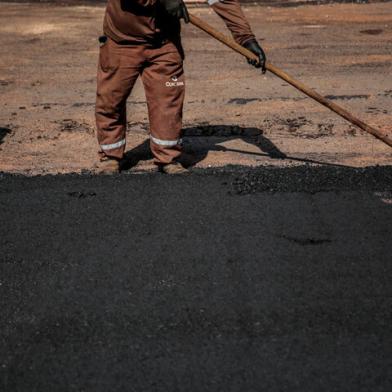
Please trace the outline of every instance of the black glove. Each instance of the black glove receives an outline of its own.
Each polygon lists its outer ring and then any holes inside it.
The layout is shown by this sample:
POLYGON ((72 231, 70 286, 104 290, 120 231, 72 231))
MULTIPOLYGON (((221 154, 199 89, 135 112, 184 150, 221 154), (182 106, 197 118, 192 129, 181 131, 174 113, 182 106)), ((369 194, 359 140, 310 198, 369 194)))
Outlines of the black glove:
POLYGON ((266 71, 266 56, 263 50, 255 39, 254 39, 247 41, 243 46, 250 51, 258 56, 259 60, 259 61, 251 59, 248 59, 248 63, 256 67, 257 68, 261 68, 263 75, 266 71))
POLYGON ((189 23, 189 15, 187 9, 183 0, 160 0, 161 3, 164 7, 169 15, 178 19, 184 19, 185 23, 189 23))

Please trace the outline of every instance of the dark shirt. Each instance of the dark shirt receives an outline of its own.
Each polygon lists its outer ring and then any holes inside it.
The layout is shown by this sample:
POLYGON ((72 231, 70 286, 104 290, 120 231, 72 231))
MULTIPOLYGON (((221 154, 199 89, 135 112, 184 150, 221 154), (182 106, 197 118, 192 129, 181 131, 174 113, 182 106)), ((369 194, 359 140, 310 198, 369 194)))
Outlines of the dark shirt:
MULTIPOLYGON (((135 43, 146 44, 168 40, 179 41, 180 31, 180 25, 179 21, 168 16, 163 7, 158 0, 109 0, 107 6, 104 22, 104 33, 118 43, 135 43)), ((243 44, 254 37, 250 27, 243 14, 238 0, 210 0, 209 3, 216 13, 223 19, 237 42, 243 44)))

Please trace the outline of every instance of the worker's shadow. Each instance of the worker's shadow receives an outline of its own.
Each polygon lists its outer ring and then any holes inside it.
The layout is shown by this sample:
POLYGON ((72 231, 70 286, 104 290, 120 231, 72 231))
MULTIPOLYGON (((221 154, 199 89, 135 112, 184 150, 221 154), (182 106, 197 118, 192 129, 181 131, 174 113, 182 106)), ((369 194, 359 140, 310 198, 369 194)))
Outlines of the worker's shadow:
MULTIPOLYGON (((209 151, 224 151, 236 153, 282 160, 287 159, 309 163, 338 166, 337 165, 304 158, 300 158, 288 156, 283 152, 269 139, 263 135, 263 131, 258 128, 246 128, 233 125, 200 125, 192 127, 183 128, 183 139, 184 153, 179 160, 185 167, 190 168, 205 159, 209 151), (232 140, 236 140, 238 139, 258 147, 259 151, 249 151, 236 148, 227 147, 220 144, 232 140)), ((122 170, 128 170, 137 165, 140 161, 153 159, 149 145, 149 140, 145 140, 144 142, 127 152, 122 163, 122 170)))
POLYGON ((269 139, 263 135, 263 130, 253 127, 242 127, 235 125, 197 125, 199 126, 190 127, 183 129, 184 139, 184 153, 180 160, 185 167, 191 167, 204 160, 210 151, 234 152, 235 153, 268 157, 275 159, 285 159, 286 155, 269 139), (259 151, 250 151, 246 149, 225 146, 223 143, 231 140, 238 140, 256 146, 259 151))

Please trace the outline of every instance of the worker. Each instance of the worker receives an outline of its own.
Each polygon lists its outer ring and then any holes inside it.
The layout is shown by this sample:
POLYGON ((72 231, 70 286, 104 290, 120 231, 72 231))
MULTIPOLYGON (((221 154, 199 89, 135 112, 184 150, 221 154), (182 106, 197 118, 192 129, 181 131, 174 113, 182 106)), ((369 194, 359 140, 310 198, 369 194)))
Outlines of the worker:
MULTIPOLYGON (((150 146, 155 163, 162 172, 170 174, 183 173, 187 170, 177 161, 181 154, 181 138, 182 118, 185 84, 183 65, 184 55, 180 35, 180 19, 189 22, 189 15, 183 0, 108 0, 103 27, 103 36, 99 37, 100 48, 97 81, 96 115, 97 135, 99 146, 99 159, 95 167, 97 173, 114 173, 120 171, 120 163, 124 155, 126 143, 126 102, 138 77, 141 76, 145 92, 148 110, 150 130, 150 146)), ((264 73, 266 57, 243 14, 238 0, 209 0, 209 5, 223 19, 236 42, 258 55, 259 61, 249 60, 252 65, 261 68, 264 73)))

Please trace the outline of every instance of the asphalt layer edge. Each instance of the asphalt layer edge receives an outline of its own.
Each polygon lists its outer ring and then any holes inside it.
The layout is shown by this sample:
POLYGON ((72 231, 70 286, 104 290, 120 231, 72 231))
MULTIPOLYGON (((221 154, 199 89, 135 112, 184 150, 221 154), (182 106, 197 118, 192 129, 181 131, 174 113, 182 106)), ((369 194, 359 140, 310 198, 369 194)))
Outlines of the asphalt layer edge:
POLYGON ((227 166, 223 168, 193 169, 189 174, 183 175, 169 176, 161 173, 149 172, 133 174, 132 172, 115 175, 94 175, 90 173, 75 174, 43 175, 31 177, 18 174, 0 173, 0 192, 6 188, 10 191, 13 187, 26 186, 30 184, 42 185, 60 181, 82 181, 87 180, 97 183, 105 182, 109 184, 114 181, 127 181, 137 178, 143 178, 147 176, 152 178, 157 177, 164 181, 179 181, 194 182, 204 177, 215 177, 231 187, 230 193, 240 195, 262 192, 304 192, 311 193, 329 191, 392 191, 392 166, 375 166, 363 168, 355 168, 339 166, 318 167, 307 165, 293 167, 281 168, 270 166, 253 168, 238 166, 227 166))

